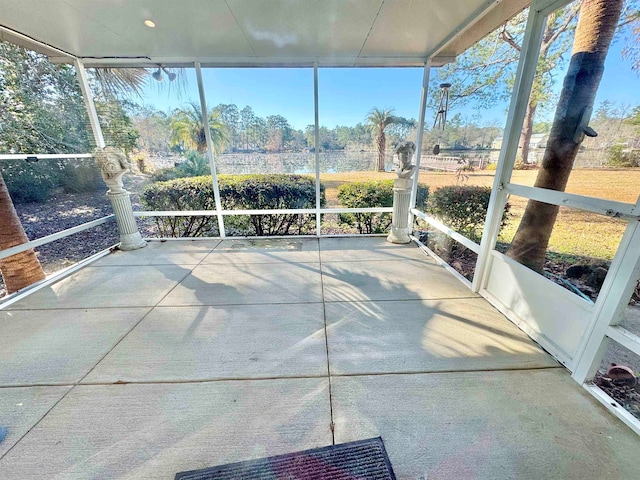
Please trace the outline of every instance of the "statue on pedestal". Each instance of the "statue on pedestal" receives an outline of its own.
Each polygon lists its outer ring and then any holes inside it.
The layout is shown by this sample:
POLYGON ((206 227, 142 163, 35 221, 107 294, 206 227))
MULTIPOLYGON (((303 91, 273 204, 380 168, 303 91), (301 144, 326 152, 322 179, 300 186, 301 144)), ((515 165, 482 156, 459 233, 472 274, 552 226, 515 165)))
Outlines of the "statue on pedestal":
POLYGON ((130 198, 130 193, 123 188, 123 183, 122 178, 125 172, 130 171, 130 165, 124 153, 120 150, 114 147, 96 148, 95 155, 96 164, 100 167, 102 177, 109 189, 107 195, 111 203, 120 236, 120 249, 125 251, 128 250, 133 250, 144 247, 147 243, 142 238, 136 223, 130 198))
POLYGON ((391 231, 386 239, 391 243, 405 244, 410 242, 409 231, 409 218, 412 181, 411 179, 415 172, 416 168, 411 162, 416 149, 415 144, 410 141, 406 141, 399 144, 396 149, 396 153, 399 161, 396 171, 397 177, 394 181, 394 187, 393 214, 391 231))
POLYGON ((399 144, 396 149, 396 154, 398 155, 399 165, 396 171, 398 178, 410 178, 413 174, 415 170, 415 165, 410 164, 416 149, 415 144, 410 141, 404 141, 399 144))
POLYGON ((130 165, 126 158, 125 154, 120 150, 114 147, 96 148, 95 155, 96 162, 100 169, 102 177, 109 189, 109 193, 116 194, 126 192, 123 188, 122 176, 128 171, 130 171, 130 165))

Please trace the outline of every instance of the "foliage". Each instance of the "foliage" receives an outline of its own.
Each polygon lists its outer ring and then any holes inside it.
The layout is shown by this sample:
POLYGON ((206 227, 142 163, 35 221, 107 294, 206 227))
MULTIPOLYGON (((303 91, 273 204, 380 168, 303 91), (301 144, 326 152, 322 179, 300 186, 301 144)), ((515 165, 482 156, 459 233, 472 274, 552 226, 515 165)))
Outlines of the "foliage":
POLYGON ((200 176, 210 174, 210 165, 207 155, 196 151, 191 150, 187 152, 184 162, 176 163, 174 167, 161 169, 153 173, 152 180, 158 182, 172 180, 180 178, 200 176))
POLYGON ((81 92, 72 67, 67 65, 53 65, 45 56, 0 40, 0 153, 85 153, 92 150, 89 138, 88 120, 81 92))
MULTIPOLYGON (((452 63, 441 68, 431 81, 430 89, 431 109, 437 108, 439 84, 443 82, 451 83, 450 94, 450 107, 454 108, 472 101, 479 108, 492 108, 497 101, 507 99, 510 95, 523 42, 528 11, 524 11, 496 29, 460 56, 452 63)), ((576 17, 581 2, 574 2, 564 8, 549 14, 543 35, 535 78, 520 141, 521 145, 528 146, 533 129, 533 121, 537 109, 547 109, 552 106, 555 100, 552 87, 556 79, 554 72, 557 67, 562 64, 571 45, 570 32, 575 29, 576 17)), ((527 161, 528 147, 523 149, 523 159, 527 161)))
POLYGON ((131 105, 128 101, 121 100, 112 95, 95 95, 94 101, 104 138, 107 145, 111 146, 115 146, 122 150, 127 154, 136 148, 139 135, 125 109, 127 107, 131 105))
MULTIPOLYGON (((338 199, 342 207, 351 208, 393 207, 393 180, 378 180, 376 181, 369 181, 346 183, 339 186, 338 191, 338 199)), ((351 226, 356 226, 360 234, 384 233, 388 230, 392 220, 391 213, 344 213, 339 215, 340 221, 351 226)), ((428 196, 428 186, 419 183, 416 203, 419 208, 424 205, 428 196)))
MULTIPOLYGON (((172 115, 171 123, 172 135, 172 145, 176 146, 180 146, 181 150, 185 150, 194 149, 201 153, 205 152, 207 148, 205 128, 202 119, 202 112, 199 104, 195 102, 189 102, 187 107, 175 110, 172 115)), ((214 109, 208 114, 208 124, 213 148, 216 153, 221 151, 228 140, 227 126, 223 123, 218 112, 214 109)))
MULTIPOLYGON (((490 187, 466 186, 446 186, 435 190, 429 198, 427 211, 457 232, 476 242, 480 241, 486 218, 491 191, 490 187)), ((503 224, 507 219, 509 206, 507 205, 503 217, 503 224)))
POLYGON ((639 43, 640 35, 640 6, 638 0, 627 0, 620 18, 619 29, 625 36, 626 44, 622 51, 623 58, 631 62, 633 70, 640 73, 640 47, 639 43))
POLYGON ((617 167, 621 168, 636 167, 640 167, 640 150, 633 150, 622 144, 611 145, 607 150, 607 166, 617 167))
POLYGON ((180 164, 176 167, 183 172, 185 177, 206 175, 211 173, 209 161, 207 155, 194 151, 188 151, 184 162, 180 164))
MULTIPOLYGON (((315 180, 311 177, 296 175, 266 174, 264 175, 222 175, 218 177, 222 207, 227 210, 253 210, 292 209, 315 208, 315 180)), ((201 176, 154 183, 148 186, 143 193, 142 198, 147 207, 154 210, 216 210, 211 176, 201 176)), ((301 234, 311 231, 315 224, 314 215, 298 214, 266 214, 268 215, 232 216, 225 216, 225 228, 240 235, 255 235, 259 236, 301 234)), ((183 217, 162 217, 155 219, 161 236, 174 237, 206 236, 214 234, 217 229, 217 221, 215 216, 187 216, 183 217)), ((324 205, 324 187, 321 185, 321 204, 324 205)))
POLYGON ((366 119, 368 128, 374 137, 374 142, 377 149, 377 171, 385 171, 385 161, 386 139, 385 129, 390 125, 396 122, 398 120, 392 114, 394 110, 385 108, 384 109, 373 108, 369 113, 366 119))
POLYGON ((13 201, 17 203, 38 202, 43 202, 50 198, 57 189, 61 189, 64 193, 78 193, 98 190, 105 187, 97 167, 93 162, 79 162, 68 159, 52 159, 35 162, 27 162, 23 160, 9 160, 2 163, 2 174, 13 201))
POLYGON ((132 105, 131 110, 131 121, 133 126, 137 131, 139 135, 137 142, 137 148, 151 155, 158 156, 166 156, 170 154, 170 148, 172 135, 171 122, 169 115, 152 107, 146 106, 132 105))

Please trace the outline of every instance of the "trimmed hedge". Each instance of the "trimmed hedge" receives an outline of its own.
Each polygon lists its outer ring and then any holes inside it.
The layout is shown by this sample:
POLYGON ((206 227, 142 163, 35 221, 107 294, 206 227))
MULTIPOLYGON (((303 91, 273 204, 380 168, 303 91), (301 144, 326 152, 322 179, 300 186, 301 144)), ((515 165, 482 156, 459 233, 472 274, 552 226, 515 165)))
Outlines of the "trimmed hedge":
MULTIPOLYGON (((457 232, 476 242, 480 241, 485 223, 492 188, 475 186, 446 186, 435 190, 428 200, 427 211, 457 232)), ((507 203, 503 217, 503 224, 506 223, 510 205, 507 203)))
MULTIPOLYGON (((341 206, 351 208, 389 207, 393 207, 393 188, 394 180, 381 180, 377 181, 371 181, 347 183, 340 185, 338 191, 338 199, 341 206)), ((360 234, 384 233, 388 231, 392 221, 392 213, 344 213, 339 215, 340 221, 350 226, 356 226, 360 234)), ((429 192, 428 186, 419 183, 416 203, 418 207, 424 206, 429 192)))
MULTIPOLYGON (((259 210, 315 208, 315 179, 309 176, 277 174, 255 174, 251 175, 219 175, 218 179, 222 208, 226 210, 259 210)), ((216 210, 211 176, 206 176, 183 178, 150 184, 143 192, 142 199, 146 207, 152 210, 216 210)), ((251 235, 260 236, 302 234, 312 231, 315 226, 315 215, 297 214, 266 214, 264 215, 251 215, 225 216, 225 229, 237 235, 251 235)), ((161 236, 176 237, 210 236, 217 233, 217 216, 186 216, 184 217, 157 217, 156 222, 161 236)), ((325 204, 324 186, 321 185, 321 206, 325 204)))

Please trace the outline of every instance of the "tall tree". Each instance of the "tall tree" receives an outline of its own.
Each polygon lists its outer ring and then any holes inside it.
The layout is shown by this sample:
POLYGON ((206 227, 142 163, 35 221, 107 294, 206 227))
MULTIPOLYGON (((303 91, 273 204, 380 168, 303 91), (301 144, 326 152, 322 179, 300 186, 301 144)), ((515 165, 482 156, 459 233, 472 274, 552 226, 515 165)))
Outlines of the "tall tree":
MULTIPOLYGON (((471 101, 481 108, 493 106, 497 100, 507 98, 512 86, 524 36, 526 13, 523 12, 510 20, 490 34, 458 58, 455 62, 440 69, 430 88, 435 93, 440 83, 444 81, 451 83, 450 96, 450 106, 462 105, 471 101)), ((551 90, 554 80, 553 72, 571 46, 569 32, 575 28, 575 19, 581 2, 577 1, 560 10, 549 15, 543 35, 539 59, 531 95, 527 107, 524 124, 519 142, 519 154, 523 161, 527 162, 536 111, 541 107, 546 106, 552 98, 551 90)), ((440 96, 432 94, 432 103, 440 96)))
POLYGON ((240 112, 240 121, 242 136, 243 143, 242 148, 248 151, 250 142, 250 132, 251 126, 255 121, 255 114, 250 106, 245 106, 240 112))
POLYGON ((371 132, 374 136, 374 140, 377 150, 377 162, 376 166, 378 171, 385 172, 386 133, 385 135, 385 129, 396 121, 396 118, 392 115, 393 111, 392 109, 385 109, 373 108, 369 113, 366 119, 368 127, 371 132))
MULTIPOLYGON (((623 0, 584 0, 575 33, 570 63, 562 88, 545 154, 534 187, 561 191, 565 190, 578 150, 584 137, 583 129, 588 112, 592 109, 599 84, 604 71, 604 63, 622 10, 623 0)), ((537 271, 542 270, 549 241, 559 210, 559 206, 529 200, 522 219, 507 255, 521 263, 537 271)))
POLYGON ((218 118, 219 122, 225 125, 227 133, 227 142, 230 149, 238 148, 241 141, 241 117, 238 108, 235 104, 220 104, 213 108, 214 115, 218 118))
MULTIPOLYGON (((201 153, 206 152, 207 146, 206 142, 205 129, 202 119, 201 108, 199 104, 195 102, 190 102, 184 108, 178 109, 173 113, 173 117, 171 121, 171 126, 173 133, 173 140, 174 144, 181 144, 187 149, 194 149, 201 153)), ((214 150, 216 153, 221 151, 228 140, 228 136, 226 127, 222 122, 217 112, 213 108, 208 117, 209 129, 214 150)))
POLYGON ((278 151, 284 148, 289 142, 293 140, 293 130, 286 118, 280 115, 271 115, 266 118, 269 138, 268 141, 268 149, 274 151, 278 151))

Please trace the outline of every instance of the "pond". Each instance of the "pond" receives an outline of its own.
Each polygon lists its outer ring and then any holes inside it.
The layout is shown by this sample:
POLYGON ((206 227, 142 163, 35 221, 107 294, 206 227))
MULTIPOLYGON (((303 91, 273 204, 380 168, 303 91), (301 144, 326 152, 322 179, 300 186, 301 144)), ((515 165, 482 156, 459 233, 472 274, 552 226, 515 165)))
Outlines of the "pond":
MULTIPOLYGON (((283 153, 241 153, 217 155, 216 162, 219 174, 275 173, 298 174, 314 174, 316 170, 315 163, 315 154, 311 152, 283 153)), ((375 170, 377 153, 373 151, 334 151, 320 153, 320 173, 335 173, 355 171, 370 171, 375 170)), ((392 152, 387 153, 385 169, 389 171, 392 170, 392 152)))

